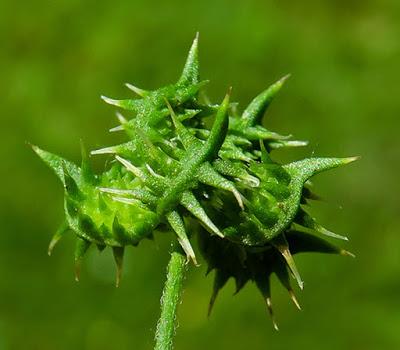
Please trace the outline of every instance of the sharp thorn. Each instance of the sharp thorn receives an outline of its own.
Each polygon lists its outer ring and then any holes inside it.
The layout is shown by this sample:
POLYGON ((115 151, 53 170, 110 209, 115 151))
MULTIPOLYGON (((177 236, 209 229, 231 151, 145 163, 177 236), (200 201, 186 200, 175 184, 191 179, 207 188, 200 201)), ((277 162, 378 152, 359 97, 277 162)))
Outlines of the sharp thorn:
POLYGON ((288 244, 284 235, 280 235, 282 236, 276 238, 276 243, 274 244, 275 248, 279 251, 285 260, 287 264, 287 265, 292 273, 298 284, 300 289, 303 290, 304 286, 304 284, 298 271, 296 265, 292 256, 290 252, 288 244))
POLYGON ((96 150, 90 152, 91 155, 110 154, 112 154, 116 153, 116 152, 114 147, 108 147, 104 148, 96 150))
POLYGON ((133 85, 129 83, 125 83, 125 86, 130 90, 134 92, 141 97, 144 97, 147 93, 148 92, 144 90, 133 85))
POLYGON ((348 256, 354 258, 356 258, 355 254, 352 253, 346 250, 342 250, 341 249, 340 254, 344 256, 348 256))
POLYGON ((155 177, 162 178, 164 177, 162 176, 161 175, 156 173, 152 167, 147 163, 145 165, 150 174, 155 177))
POLYGON ((131 194, 131 190, 125 190, 121 189, 113 188, 97 187, 98 190, 103 193, 113 194, 120 195, 127 195, 131 194))
POLYGON ((135 199, 130 198, 120 197, 113 196, 111 197, 114 201, 130 205, 134 205, 138 203, 139 201, 135 199))
POLYGON ((124 247, 113 247, 113 254, 116 265, 117 270, 116 273, 116 287, 118 288, 119 286, 122 274, 123 259, 124 251, 124 247))
POLYGON ((289 73, 287 74, 278 81, 280 83, 284 83, 285 81, 291 77, 291 73, 289 73))
POLYGON ((140 178, 143 177, 142 171, 127 160, 117 155, 116 158, 125 168, 131 172, 136 176, 140 178))
POLYGON ((340 235, 323 228, 321 228, 321 233, 325 235, 333 238, 340 239, 346 241, 348 241, 349 240, 347 236, 340 235))
POLYGON ((102 95, 100 96, 102 100, 108 104, 112 105, 117 106, 119 107, 120 105, 120 101, 115 99, 113 99, 102 95))
POLYGON ((237 191, 236 189, 231 192, 234 194, 234 195, 241 209, 244 210, 243 199, 242 201, 242 196, 239 191, 237 191))
POLYGON ((116 112, 116 116, 118 120, 121 124, 123 124, 127 123, 127 121, 125 117, 119 112, 116 112))
POLYGON ((267 308, 271 318, 273 325, 274 329, 277 331, 279 331, 279 328, 275 318, 272 306, 272 302, 271 297, 267 297, 265 300, 267 305, 267 308))
POLYGON ((191 260, 196 267, 198 267, 200 266, 197 261, 195 254, 189 240, 185 239, 182 239, 178 237, 178 241, 180 244, 185 253, 186 253, 187 263, 191 260))
POLYGON ((75 274, 75 281, 78 282, 80 281, 81 264, 81 262, 80 261, 79 261, 75 263, 74 276, 75 274))
POLYGON ((50 257, 55 246, 68 230, 69 228, 68 223, 65 221, 59 228, 54 235, 51 240, 48 249, 48 254, 50 257))
POLYGON ((119 125, 117 126, 110 129, 109 128, 109 132, 117 132, 122 131, 124 130, 124 126, 123 125, 119 125))
POLYGON ((352 157, 349 157, 345 159, 344 164, 348 164, 358 160, 362 157, 360 156, 356 156, 352 157))
POLYGON ((78 282, 80 278, 81 264, 82 259, 86 253, 91 244, 90 242, 82 238, 78 237, 76 242, 75 253, 75 280, 78 282))
POLYGON ((301 310, 301 307, 298 301, 296 296, 295 295, 293 290, 291 289, 288 290, 288 291, 291 299, 296 307, 297 307, 298 310, 301 310))
POLYGON ((211 315, 215 302, 218 292, 216 292, 214 291, 210 299, 208 307, 207 315, 208 319, 211 315))

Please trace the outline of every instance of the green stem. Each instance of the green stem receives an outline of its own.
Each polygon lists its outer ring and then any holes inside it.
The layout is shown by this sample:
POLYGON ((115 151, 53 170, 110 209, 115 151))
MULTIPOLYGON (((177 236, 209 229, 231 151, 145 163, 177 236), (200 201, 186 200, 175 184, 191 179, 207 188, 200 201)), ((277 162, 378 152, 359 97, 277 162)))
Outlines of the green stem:
POLYGON ((157 326, 155 338, 156 342, 155 346, 155 350, 171 350, 173 347, 173 338, 175 334, 175 325, 177 310, 181 295, 185 273, 187 269, 186 265, 186 257, 181 253, 181 249, 179 247, 175 247, 172 252, 170 260, 167 269, 167 276, 161 300, 161 314, 157 326))

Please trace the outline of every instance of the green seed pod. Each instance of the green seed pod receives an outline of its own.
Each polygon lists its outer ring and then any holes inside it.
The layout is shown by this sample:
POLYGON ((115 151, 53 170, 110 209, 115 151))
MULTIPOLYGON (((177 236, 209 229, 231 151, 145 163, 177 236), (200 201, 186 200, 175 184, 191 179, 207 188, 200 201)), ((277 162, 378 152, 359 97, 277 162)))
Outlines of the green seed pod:
POLYGON ((117 112, 118 124, 111 132, 124 132, 127 138, 126 142, 92 151, 91 155, 112 154, 114 159, 103 173, 96 174, 92 171, 86 151, 82 145, 82 163, 80 167, 62 158, 33 146, 34 151, 53 169, 64 185, 66 218, 50 242, 49 253, 66 232, 73 231, 77 237, 75 256, 77 280, 81 261, 91 244, 95 244, 102 251, 107 245, 112 248, 117 267, 117 286, 120 281, 124 249, 128 245, 137 246, 144 238, 151 239, 155 230, 166 226, 176 234, 176 238, 189 259, 198 264, 188 234, 195 231, 199 233, 200 250, 209 265, 209 270, 216 270, 214 290, 210 304, 210 312, 218 292, 231 276, 235 279, 238 291, 249 281, 254 281, 262 293, 272 314, 269 277, 274 272, 298 306, 290 285, 289 272, 293 274, 301 288, 302 282, 291 254, 306 251, 347 254, 318 237, 301 231, 308 230, 318 234, 343 238, 323 228, 302 208, 302 204, 315 197, 304 184, 317 173, 349 163, 356 158, 312 158, 284 165, 278 164, 271 159, 270 152, 276 148, 304 146, 307 142, 290 140, 291 136, 282 136, 261 126, 262 118, 271 102, 286 80, 287 75, 258 95, 240 115, 235 104, 230 102, 230 89, 220 104, 212 104, 199 92, 207 82, 199 80, 197 37, 191 48, 181 76, 176 83, 153 91, 144 90, 129 84, 125 85, 139 97, 121 100, 102 97, 104 101, 121 109, 134 116, 130 119, 117 112), (204 119, 214 117, 211 127, 204 119))

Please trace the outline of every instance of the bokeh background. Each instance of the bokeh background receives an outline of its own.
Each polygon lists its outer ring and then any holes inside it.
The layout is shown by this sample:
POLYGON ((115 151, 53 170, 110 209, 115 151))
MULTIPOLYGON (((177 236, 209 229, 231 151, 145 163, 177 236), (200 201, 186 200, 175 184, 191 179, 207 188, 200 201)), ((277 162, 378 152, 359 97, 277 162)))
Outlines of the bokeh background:
MULTIPOLYGON (((62 219, 62 187, 51 171, 35 156, 25 142, 31 142, 75 161, 80 160, 79 141, 81 137, 90 149, 113 144, 119 138, 105 131, 116 124, 113 108, 104 104, 98 97, 102 94, 114 97, 131 96, 122 83, 131 82, 149 90, 177 80, 195 31, 200 31, 201 77, 209 79, 208 94, 216 101, 221 99, 229 85, 234 87, 234 97, 243 109, 253 96, 286 73, 293 75, 269 110, 265 122, 273 130, 311 141, 307 148, 275 153, 274 158, 284 161, 310 156, 362 156, 362 160, 345 168, 324 174, 315 179, 316 188, 326 201, 313 204, 313 213, 330 229, 347 235, 352 239, 342 245, 357 254, 357 259, 333 256, 311 255, 297 256, 296 260, 306 282, 305 290, 298 295, 304 311, 297 312, 283 289, 273 282, 274 305, 281 332, 274 332, 262 300, 254 286, 250 285, 233 298, 233 281, 222 291, 211 318, 205 317, 213 277, 204 278, 205 264, 188 274, 183 303, 180 307, 176 349, 400 349, 400 232, 399 205, 400 49, 400 4, 399 0, 273 1, 269 0, 251 1, 206 0, 196 1, 90 1, 64 0, 0 1, 0 119, 1 189, 0 194, 0 350, 36 349, 47 350, 79 349, 96 350, 151 349, 171 236, 158 235, 155 242, 146 242, 127 251, 123 282, 119 289, 114 288, 114 266, 110 252, 91 251, 86 261, 80 284, 73 281, 73 235, 60 242, 50 259, 46 253, 48 241, 62 219)), ((105 159, 93 159, 98 168, 105 159)))

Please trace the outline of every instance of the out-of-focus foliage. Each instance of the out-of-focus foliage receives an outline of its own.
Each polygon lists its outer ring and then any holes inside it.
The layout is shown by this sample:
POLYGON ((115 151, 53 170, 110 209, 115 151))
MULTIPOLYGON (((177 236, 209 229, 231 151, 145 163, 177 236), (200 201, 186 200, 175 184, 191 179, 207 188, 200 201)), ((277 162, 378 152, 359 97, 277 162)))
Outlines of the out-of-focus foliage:
MULTIPOLYGON (((73 281, 73 237, 64 240, 49 259, 46 253, 48 241, 63 215, 61 186, 24 143, 30 141, 76 161, 80 160, 79 139, 83 138, 89 149, 109 145, 111 136, 105 130, 115 125, 114 109, 100 102, 99 95, 129 96, 122 84, 127 81, 151 89, 173 81, 180 71, 188 46, 197 30, 201 36, 200 57, 202 78, 213 80, 207 88, 214 101, 220 101, 228 85, 234 86, 233 98, 245 106, 253 96, 287 72, 293 75, 268 112, 268 127, 281 133, 290 132, 300 139, 310 139, 310 147, 292 152, 276 151, 275 158, 285 161, 311 156, 362 155, 363 159, 354 166, 336 172, 333 182, 329 175, 316 178, 317 190, 328 201, 313 205, 313 212, 329 227, 352 238, 346 248, 357 254, 356 261, 338 257, 298 256, 297 261, 307 283, 303 292, 297 294, 305 312, 297 313, 275 281, 272 286, 281 332, 274 333, 262 304, 254 301, 254 286, 247 286, 241 294, 231 298, 234 288, 233 281, 224 290, 211 318, 207 320, 206 311, 213 278, 204 278, 205 264, 190 272, 180 312, 180 327, 176 341, 176 349, 230 348, 273 349, 303 348, 344 349, 374 349, 395 348, 400 345, 400 248, 398 182, 400 148, 398 140, 400 105, 398 86, 400 78, 400 3, 395 0, 369 1, 240 1, 155 2, 141 1, 41 1, 5 1, 0 4, 1 139, 0 243, 0 349, 151 349, 155 322, 157 317, 170 236, 156 235, 156 244, 146 242, 127 251, 123 282, 118 290, 113 286, 114 268, 110 254, 91 251, 79 285, 73 281)), ((102 162, 93 158, 98 168, 102 162)))

